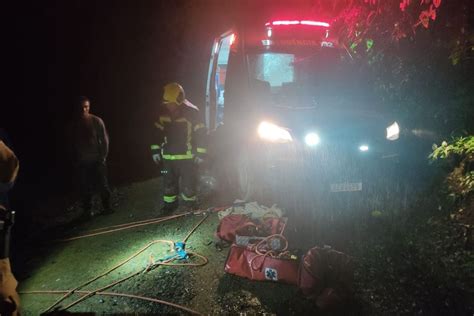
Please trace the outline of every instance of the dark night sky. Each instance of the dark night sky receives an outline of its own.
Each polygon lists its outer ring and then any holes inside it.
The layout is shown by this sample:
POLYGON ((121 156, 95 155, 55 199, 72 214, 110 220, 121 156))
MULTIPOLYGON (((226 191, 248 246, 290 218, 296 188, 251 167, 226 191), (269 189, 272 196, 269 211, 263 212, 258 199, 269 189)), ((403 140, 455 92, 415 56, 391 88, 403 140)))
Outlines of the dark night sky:
MULTIPOLYGON (((0 117, 0 127, 6 129, 13 144, 13 148, 20 160, 20 173, 15 186, 10 195, 19 220, 18 227, 23 227, 30 214, 52 206, 65 207, 78 186, 68 149, 70 145, 66 132, 71 120, 74 102, 80 94, 91 98, 91 112, 102 117, 107 127, 111 141, 108 161, 109 177, 113 186, 158 176, 158 171, 151 159, 149 149, 153 116, 162 99, 162 88, 167 82, 178 81, 183 85, 190 100, 203 109, 206 80, 212 42, 215 37, 230 29, 241 13, 248 19, 251 14, 258 14, 280 2, 285 8, 289 2, 282 0, 264 0, 257 2, 250 0, 146 0, 141 1, 121 0, 46 0, 48 1, 13 2, 1 8, 6 13, 3 42, 4 64, 4 100, 0 117)), ((307 3, 312 0, 298 0, 307 3)))
MULTIPOLYGON (((158 173, 149 155, 150 133, 154 112, 160 103, 163 84, 178 80, 186 89, 188 98, 200 107, 204 108, 204 92, 212 39, 230 28, 240 12, 248 16, 271 3, 273 9, 276 3, 287 5, 284 0, 240 0, 149 0, 145 1, 117 0, 46 0, 48 1, 15 2, 2 10, 6 15, 2 47, 4 55, 4 100, 1 108, 0 127, 5 127, 14 144, 14 149, 21 161, 20 177, 12 193, 18 210, 24 208, 21 202, 38 200, 71 192, 75 182, 67 149, 69 144, 65 132, 71 117, 73 102, 79 94, 91 97, 91 111, 104 119, 111 138, 111 151, 109 157, 109 167, 112 183, 117 184, 153 177, 158 173)), ((298 0, 298 3, 309 3, 313 0, 298 0)))
POLYGON ((9 47, 6 58, 8 79, 6 92, 8 101, 3 105, 0 125, 9 133, 21 162, 21 173, 14 194, 15 200, 21 201, 36 195, 53 195, 67 193, 75 183, 68 155, 68 140, 65 134, 71 116, 73 103, 78 94, 91 97, 91 111, 104 119, 111 138, 111 152, 109 156, 109 166, 112 182, 118 183, 152 177, 157 173, 150 160, 148 149, 150 141, 148 132, 154 110, 161 100, 162 86, 169 81, 180 81, 186 90, 188 98, 203 108, 205 83, 209 54, 213 36, 226 30, 230 19, 220 1, 204 1, 197 3, 186 1, 47 1, 29 5, 19 4, 9 9, 8 27, 9 47))

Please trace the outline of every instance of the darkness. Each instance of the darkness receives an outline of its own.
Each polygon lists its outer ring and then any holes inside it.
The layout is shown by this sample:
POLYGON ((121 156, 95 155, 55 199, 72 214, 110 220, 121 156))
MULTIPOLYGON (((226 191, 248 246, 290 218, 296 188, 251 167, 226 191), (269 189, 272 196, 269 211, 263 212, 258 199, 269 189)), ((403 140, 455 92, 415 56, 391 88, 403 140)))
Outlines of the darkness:
MULTIPOLYGON (((69 154, 69 142, 66 131, 72 115, 72 108, 77 95, 87 95, 91 100, 91 112, 103 118, 110 134, 111 144, 108 165, 112 184, 117 185, 154 177, 157 173, 149 154, 151 120, 161 99, 162 87, 166 82, 179 81, 185 88, 189 99, 200 107, 204 107, 204 94, 210 49, 213 38, 231 27, 239 8, 250 21, 253 13, 260 13, 259 9, 266 9, 265 4, 280 5, 286 1, 262 1, 257 4, 250 0, 237 2, 212 0, 200 1, 140 1, 140 6, 131 1, 110 1, 50 0, 45 2, 13 4, 3 10, 7 13, 4 52, 5 72, 4 76, 5 98, 0 119, 0 126, 5 128, 21 161, 20 177, 11 193, 14 206, 23 217, 34 211, 35 202, 68 194, 73 191, 76 182, 69 154)), ((426 89, 430 81, 419 80, 421 90, 426 89)), ((299 4, 310 3, 302 0, 299 4)))
MULTIPOLYGON (((108 159, 109 178, 113 188, 159 176, 159 171, 152 161, 149 149, 154 117, 162 98, 162 88, 167 82, 179 81, 186 90, 186 97, 203 109, 210 51, 214 38, 228 30, 241 16, 249 23, 271 6, 279 18, 315 13, 305 9, 303 5, 329 3, 336 12, 335 2, 320 0, 96 0, 49 0, 32 2, 15 2, 3 7, 5 32, 2 45, 4 72, 0 127, 6 130, 14 150, 20 160, 20 174, 10 195, 12 207, 17 213, 12 242, 14 268, 20 271, 25 261, 19 249, 43 251, 32 237, 45 228, 35 226, 35 221, 50 209, 61 210, 71 206, 76 198, 77 181, 70 152, 71 143, 67 132, 73 116, 73 108, 78 96, 85 95, 91 99, 91 112, 104 119, 110 138, 110 151, 108 159), (288 10, 288 4, 294 5, 294 10, 288 10)), ((452 51, 452 42, 463 40, 451 36, 455 27, 448 23, 434 23, 428 30, 417 28, 418 38, 401 40, 396 49, 384 51, 383 65, 375 69, 383 80, 374 83, 380 88, 375 93, 392 96, 384 101, 386 106, 393 106, 402 120, 418 128, 432 127, 444 137, 449 130, 455 137, 457 130, 472 134, 474 121, 468 119, 474 114, 472 104, 472 51, 461 66, 453 67, 445 51, 452 51), (392 82, 399 90, 381 91, 384 82, 392 82)), ((381 276, 390 275, 389 268, 396 264, 382 253, 373 255, 381 261, 371 263, 362 277, 367 279, 364 288, 370 289, 370 282, 379 282, 372 272, 378 268, 381 276)), ((453 21, 460 10, 457 3, 445 0, 437 20, 453 21)), ((456 34, 472 35, 473 15, 466 12, 468 29, 456 34)), ((386 34, 370 34, 378 44, 391 37, 386 34)), ((427 195, 427 199, 440 210, 434 191, 427 195)), ((375 239, 362 246, 369 248, 385 241, 375 239)), ((397 223, 401 226, 411 221, 418 225, 410 215, 397 223)), ((442 292, 442 281, 433 280, 435 291, 442 292)), ((414 267, 425 269, 425 261, 414 261, 414 267)), ((431 228, 424 219, 413 233, 418 234, 418 227, 431 228)), ((426 181, 418 170, 415 175, 419 182, 426 181)), ((420 282, 417 286, 424 292, 430 287, 420 282)), ((419 253, 422 258, 429 247, 422 246, 419 253)), ((384 218, 368 219, 379 225, 384 218)), ((433 266, 443 267, 436 256, 433 266)), ((400 250, 400 259, 410 255, 400 250)), ((395 302, 398 298, 390 293, 389 299, 395 302)), ((437 276, 433 269, 427 276, 437 276)), ((395 229, 388 237, 397 236, 395 229)), ((301 201, 287 200, 295 205, 301 201)), ((401 264, 400 271, 409 266, 401 264)), ((382 248, 373 247, 374 253, 382 248)), ((68 231, 69 225, 60 228, 68 231)), ((439 144, 442 139, 433 140, 439 144)))
POLYGON ((91 112, 102 117, 107 127, 111 141, 108 164, 111 182, 115 185, 156 176, 157 171, 152 164, 148 150, 150 142, 148 130, 152 123, 151 119, 161 98, 163 84, 172 81, 179 81, 185 88, 189 99, 199 106, 203 106, 209 51, 214 35, 225 31, 228 24, 225 14, 217 14, 217 10, 222 8, 218 1, 209 1, 194 5, 184 1, 142 1, 139 6, 131 1, 49 1, 34 4, 9 7, 8 27, 9 31, 7 66, 7 102, 2 107, 1 124, 8 133, 21 163, 21 171, 15 188, 12 192, 13 204, 23 215, 33 211, 34 200, 66 194, 74 188, 75 180, 69 154, 69 142, 66 131, 72 116, 74 102, 79 95, 87 95, 91 100, 91 112), (209 28, 209 19, 214 20, 213 29, 209 28))
MULTIPOLYGON (((0 124, 8 133, 15 151, 21 162, 20 174, 15 187, 11 192, 14 207, 23 214, 33 211, 34 201, 56 196, 62 196, 74 190, 75 182, 69 151, 70 146, 66 131, 72 117, 74 102, 80 94, 91 98, 91 112, 103 118, 111 139, 108 163, 111 182, 116 185, 153 177, 158 174, 150 158, 149 148, 153 114, 162 97, 162 88, 167 82, 178 81, 183 85, 190 100, 200 107, 204 107, 206 78, 209 62, 210 47, 215 36, 227 31, 235 20, 237 8, 266 7, 263 2, 256 5, 251 1, 240 2, 209 0, 196 2, 186 1, 141 1, 139 5, 131 1, 68 1, 50 0, 45 2, 11 4, 5 9, 7 30, 5 43, 6 89, 0 124)), ((247 18, 253 10, 245 10, 247 18)))

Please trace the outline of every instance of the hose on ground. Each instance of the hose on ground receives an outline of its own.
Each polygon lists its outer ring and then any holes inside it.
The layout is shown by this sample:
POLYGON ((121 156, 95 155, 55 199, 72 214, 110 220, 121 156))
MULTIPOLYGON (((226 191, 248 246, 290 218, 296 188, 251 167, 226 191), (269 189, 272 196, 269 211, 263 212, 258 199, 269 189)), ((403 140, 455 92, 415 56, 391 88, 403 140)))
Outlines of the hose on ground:
POLYGON ((141 221, 137 223, 125 224, 115 225, 121 227, 116 228, 112 228, 115 226, 108 227, 113 229, 104 228, 101 229, 108 229, 102 231, 90 233, 64 239, 58 240, 58 242, 66 242, 86 238, 107 234, 128 229, 133 228, 154 224, 160 223, 169 220, 174 219, 185 216, 191 213, 184 213, 182 214, 174 215, 153 220, 147 221, 141 221))
MULTIPOLYGON (((204 262, 198 263, 171 263, 171 261, 175 260, 175 257, 162 261, 150 263, 147 267, 128 276, 101 288, 94 291, 92 291, 73 302, 63 309, 66 310, 79 303, 98 292, 101 292, 133 277, 141 273, 146 272, 160 265, 175 266, 199 266, 207 264, 208 260, 206 257, 196 253, 188 252, 188 254, 199 258, 204 262)), ((69 291, 45 310, 44 313, 48 312, 75 292, 87 285, 97 280, 122 266, 137 256, 156 243, 168 243, 173 251, 174 249, 174 242, 169 240, 156 240, 149 243, 138 251, 123 261, 106 271, 89 280, 69 291)), ((192 212, 175 215, 163 218, 156 221, 141 221, 137 224, 133 223, 129 226, 112 229, 98 233, 88 234, 67 239, 66 241, 100 235, 104 233, 107 233, 139 226, 147 225, 151 223, 161 222, 172 219, 178 218, 187 215, 192 212)), ((208 217, 210 213, 207 213, 206 216, 197 223, 186 236, 183 240, 184 243, 192 234, 208 217)))
MULTIPOLYGON (((114 296, 125 297, 143 300, 161 304, 177 308, 187 312, 191 314, 202 315, 198 312, 181 305, 154 298, 130 294, 123 293, 107 292, 95 292, 95 295, 110 296, 114 296)), ((65 291, 55 290, 46 290, 42 291, 30 291, 18 292, 23 295, 34 294, 58 294, 69 293, 70 290, 65 291)), ((76 293, 81 294, 88 294, 93 292, 91 291, 84 291, 76 291, 76 293)))

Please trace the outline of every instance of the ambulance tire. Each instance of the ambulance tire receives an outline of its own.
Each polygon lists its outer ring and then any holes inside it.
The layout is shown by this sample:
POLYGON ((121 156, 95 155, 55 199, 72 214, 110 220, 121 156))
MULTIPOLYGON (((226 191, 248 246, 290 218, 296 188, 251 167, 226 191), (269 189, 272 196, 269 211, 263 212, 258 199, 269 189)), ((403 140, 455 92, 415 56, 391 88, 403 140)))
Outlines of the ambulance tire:
POLYGON ((255 192, 254 187, 255 189, 255 183, 254 174, 251 167, 249 157, 246 151, 241 151, 237 158, 236 165, 237 177, 236 181, 237 185, 237 197, 239 200, 250 201, 254 198, 255 192))
POLYGON ((261 183, 259 176, 258 167, 255 162, 251 160, 250 150, 240 150, 235 163, 236 171, 236 195, 239 200, 243 200, 249 202, 257 201, 258 202, 262 202, 263 194, 262 196, 264 185, 262 181, 261 183))

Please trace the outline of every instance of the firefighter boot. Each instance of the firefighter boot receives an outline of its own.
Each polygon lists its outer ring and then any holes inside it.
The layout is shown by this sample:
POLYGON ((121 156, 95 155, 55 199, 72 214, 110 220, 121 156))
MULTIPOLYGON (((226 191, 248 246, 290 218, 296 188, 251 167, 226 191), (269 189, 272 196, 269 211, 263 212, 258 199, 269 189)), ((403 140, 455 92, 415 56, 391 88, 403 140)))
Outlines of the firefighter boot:
POLYGON ((175 211, 178 207, 178 201, 167 203, 166 201, 161 209, 161 213, 164 214, 169 214, 175 211))
POLYGON ((183 211, 194 211, 198 209, 199 209, 199 205, 197 201, 197 197, 195 195, 187 196, 183 193, 181 196, 184 206, 183 211))
POLYGON ((184 204, 186 211, 195 211, 199 209, 199 204, 197 200, 193 200, 195 201, 186 201, 184 204))

